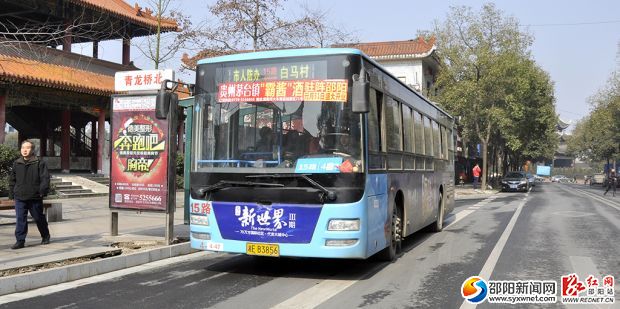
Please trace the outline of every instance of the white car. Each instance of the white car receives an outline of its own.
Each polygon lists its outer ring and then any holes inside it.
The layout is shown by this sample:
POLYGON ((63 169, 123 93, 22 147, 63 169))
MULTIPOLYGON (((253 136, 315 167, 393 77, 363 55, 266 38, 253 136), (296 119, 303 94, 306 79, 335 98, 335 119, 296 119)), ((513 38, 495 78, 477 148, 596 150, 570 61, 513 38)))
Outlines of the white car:
POLYGON ((560 182, 559 180, 564 178, 568 178, 566 176, 562 175, 556 175, 552 177, 551 176, 551 181, 554 182, 560 182))

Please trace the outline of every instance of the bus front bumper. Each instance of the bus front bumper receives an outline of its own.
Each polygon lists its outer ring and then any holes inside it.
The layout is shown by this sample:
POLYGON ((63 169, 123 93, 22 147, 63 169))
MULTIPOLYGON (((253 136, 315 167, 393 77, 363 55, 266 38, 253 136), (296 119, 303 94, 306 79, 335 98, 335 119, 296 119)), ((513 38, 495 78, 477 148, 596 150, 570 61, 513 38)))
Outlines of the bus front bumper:
POLYGON ((350 204, 326 204, 322 207, 311 238, 308 243, 265 242, 248 240, 223 239, 213 209, 208 216, 208 225, 190 224, 190 242, 193 249, 255 255, 255 253, 249 252, 247 244, 258 244, 275 245, 277 249, 277 256, 296 257, 341 258, 367 259, 366 221, 364 207, 364 203, 354 203, 350 204), (359 229, 352 231, 338 231, 328 230, 329 221, 335 219, 359 219, 359 229))

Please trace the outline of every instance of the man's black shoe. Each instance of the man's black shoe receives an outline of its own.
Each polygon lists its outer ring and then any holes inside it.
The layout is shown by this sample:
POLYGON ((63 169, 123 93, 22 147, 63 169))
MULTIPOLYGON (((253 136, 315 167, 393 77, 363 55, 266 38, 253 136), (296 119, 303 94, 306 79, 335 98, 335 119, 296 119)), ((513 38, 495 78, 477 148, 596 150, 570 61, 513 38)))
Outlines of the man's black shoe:
POLYGON ((25 244, 25 242, 18 242, 20 241, 17 242, 10 248, 14 250, 24 248, 25 244))
POLYGON ((50 243, 50 236, 46 236, 48 237, 43 237, 41 243, 42 245, 46 245, 50 243))

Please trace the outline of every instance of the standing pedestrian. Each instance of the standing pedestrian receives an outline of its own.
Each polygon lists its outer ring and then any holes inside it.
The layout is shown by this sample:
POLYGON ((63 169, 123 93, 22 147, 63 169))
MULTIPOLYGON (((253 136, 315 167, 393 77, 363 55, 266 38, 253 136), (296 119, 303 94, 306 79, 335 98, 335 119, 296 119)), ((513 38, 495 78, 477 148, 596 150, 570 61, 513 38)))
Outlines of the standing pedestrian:
POLYGON ((472 171, 473 177, 473 186, 474 190, 477 190, 480 176, 481 172, 481 170, 478 164, 479 163, 476 163, 472 171))
POLYGON ((618 182, 618 177, 614 169, 612 169, 607 182, 607 187, 605 192, 604 195, 606 195, 611 188, 612 190, 613 195, 615 198, 617 184, 618 182))
POLYGON ((50 235, 47 221, 43 212, 42 200, 47 194, 49 190, 50 178, 46 163, 34 155, 35 146, 31 141, 26 140, 21 143, 21 153, 22 157, 18 158, 13 164, 9 181, 10 188, 9 193, 9 198, 15 200, 16 222, 15 234, 16 242, 10 249, 19 249, 24 247, 28 229, 27 216, 29 211, 35 221, 40 234, 42 238, 41 244, 49 244, 50 240, 50 235))

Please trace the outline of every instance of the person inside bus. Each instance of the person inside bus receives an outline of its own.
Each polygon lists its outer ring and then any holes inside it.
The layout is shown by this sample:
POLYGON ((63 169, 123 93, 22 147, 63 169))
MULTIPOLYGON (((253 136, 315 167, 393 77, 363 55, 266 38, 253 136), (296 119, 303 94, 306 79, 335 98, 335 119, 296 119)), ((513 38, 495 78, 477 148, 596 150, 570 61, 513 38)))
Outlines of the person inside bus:
POLYGON ((260 138, 257 142, 256 151, 259 152, 271 152, 273 147, 273 133, 272 129, 266 126, 263 126, 259 131, 260 138))
POLYGON ((338 143, 336 147, 338 151, 333 153, 346 156, 351 156, 352 151, 351 150, 351 140, 349 135, 347 134, 342 134, 344 135, 340 135, 338 139, 338 143))

